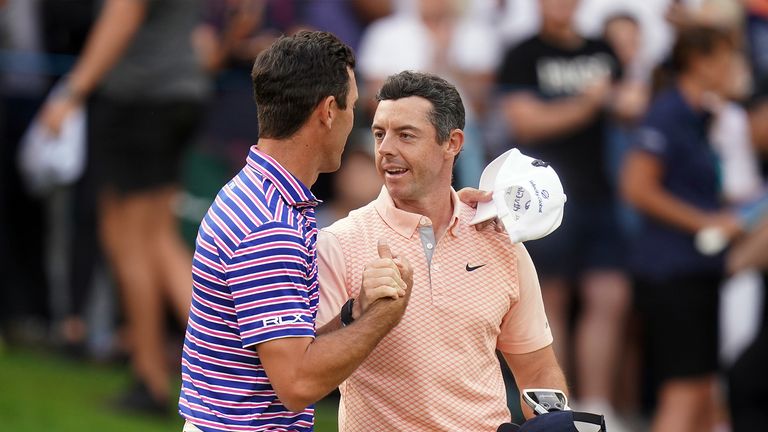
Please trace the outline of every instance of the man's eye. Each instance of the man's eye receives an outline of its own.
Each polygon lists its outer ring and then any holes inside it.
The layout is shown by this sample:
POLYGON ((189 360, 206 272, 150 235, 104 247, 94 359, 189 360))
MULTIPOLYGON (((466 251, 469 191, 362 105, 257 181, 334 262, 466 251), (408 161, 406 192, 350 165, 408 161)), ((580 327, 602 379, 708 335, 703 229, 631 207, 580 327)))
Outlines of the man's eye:
POLYGON ((383 139, 384 135, 384 133, 380 131, 377 131, 373 133, 373 135, 375 139, 379 140, 383 139))

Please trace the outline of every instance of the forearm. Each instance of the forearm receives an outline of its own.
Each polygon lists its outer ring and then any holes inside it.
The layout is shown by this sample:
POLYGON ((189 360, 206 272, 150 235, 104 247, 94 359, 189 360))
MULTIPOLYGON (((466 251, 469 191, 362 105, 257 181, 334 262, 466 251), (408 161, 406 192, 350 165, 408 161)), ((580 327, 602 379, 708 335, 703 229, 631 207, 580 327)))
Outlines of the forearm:
POLYGON ((563 391, 566 395, 568 394, 567 383, 564 375, 556 360, 552 346, 550 345, 535 352, 524 354, 516 354, 502 353, 513 374, 518 387, 521 393, 521 407, 526 418, 530 418, 534 415, 533 411, 522 401, 522 392, 526 389, 555 389, 563 391))
MULTIPOLYGON (((302 376, 306 377, 310 387, 320 387, 321 396, 335 388, 349 376, 364 360, 395 324, 381 313, 391 300, 383 299, 380 304, 372 305, 370 311, 348 326, 343 327, 339 326, 336 330, 327 333, 317 338, 308 348, 304 359, 302 376)), ((335 322, 328 325, 335 325, 335 322)))
POLYGON ((511 95, 504 102, 503 107, 506 118, 511 123, 516 137, 523 142, 542 140, 556 137, 568 133, 585 125, 595 117, 600 108, 584 96, 575 96, 553 101, 543 101, 532 95, 511 95))
POLYGON ((321 336, 334 331, 338 330, 342 328, 341 322, 340 315, 337 316, 320 328, 316 332, 318 336, 321 336))
POLYGON ((536 388, 557 389, 562 391, 568 396, 568 392, 567 383, 564 375, 560 367, 556 364, 539 367, 533 374, 527 376, 515 377, 518 387, 520 391, 527 388, 536 388))
POLYGON ((68 84, 72 93, 81 98, 89 95, 107 73, 118 61, 143 22, 146 12, 147 5, 145 0, 107 0, 89 37, 82 55, 78 61, 69 77, 68 84))
POLYGON ((673 226, 690 233, 694 233, 707 226, 708 217, 706 213, 693 206, 688 204, 672 195, 661 187, 629 187, 629 191, 625 191, 624 195, 628 202, 638 210, 647 215, 662 222, 673 226))
POLYGON ((269 372, 278 372, 274 370, 266 370, 279 397, 288 408, 294 411, 299 411, 322 398, 348 378, 373 350, 381 340, 397 323, 391 312, 393 300, 383 299, 370 307, 368 311, 351 325, 331 331, 336 320, 323 327, 324 334, 317 337, 312 343, 308 344, 301 357, 291 364, 279 365, 281 378, 275 381, 269 372))

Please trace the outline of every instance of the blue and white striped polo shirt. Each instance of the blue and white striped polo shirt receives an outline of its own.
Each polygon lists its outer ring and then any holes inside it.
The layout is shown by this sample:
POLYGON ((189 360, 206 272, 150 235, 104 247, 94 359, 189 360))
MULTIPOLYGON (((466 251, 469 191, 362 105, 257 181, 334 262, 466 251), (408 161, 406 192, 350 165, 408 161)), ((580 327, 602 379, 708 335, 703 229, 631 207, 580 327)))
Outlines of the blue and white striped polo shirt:
POLYGON ((203 431, 312 431, 315 407, 309 407, 300 413, 291 412, 280 402, 263 368, 255 348, 260 343, 284 337, 315 337, 315 321, 318 298, 316 251, 317 232, 314 211, 318 201, 308 189, 273 159, 253 146, 250 151, 246 166, 221 190, 202 222, 198 233, 193 263, 193 296, 182 356, 182 387, 179 404, 180 414, 203 431))

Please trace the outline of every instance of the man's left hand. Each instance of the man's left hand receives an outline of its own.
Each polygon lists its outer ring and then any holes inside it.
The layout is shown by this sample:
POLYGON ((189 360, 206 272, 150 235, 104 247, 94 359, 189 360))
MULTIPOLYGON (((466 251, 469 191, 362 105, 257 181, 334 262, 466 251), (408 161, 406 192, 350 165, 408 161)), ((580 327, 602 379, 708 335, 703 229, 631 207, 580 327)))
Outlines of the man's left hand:
MULTIPOLYGON (((493 196, 492 192, 484 191, 478 189, 466 187, 457 192, 459 199, 464 203, 473 208, 477 208, 478 203, 491 201, 493 196)), ((496 218, 476 224, 475 226, 476 230, 480 231, 492 225, 497 232, 504 232, 504 226, 498 218, 496 218)))

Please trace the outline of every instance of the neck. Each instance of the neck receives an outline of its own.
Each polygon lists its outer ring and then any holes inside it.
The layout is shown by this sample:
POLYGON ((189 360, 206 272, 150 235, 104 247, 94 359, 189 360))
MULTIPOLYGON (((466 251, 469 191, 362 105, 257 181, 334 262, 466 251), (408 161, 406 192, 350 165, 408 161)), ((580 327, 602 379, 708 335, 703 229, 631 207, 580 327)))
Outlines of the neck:
POLYGON ((453 213, 453 206, 450 188, 440 188, 440 190, 435 192, 430 193, 414 201, 403 200, 392 197, 396 207, 402 210, 422 215, 427 217, 431 220, 436 239, 440 239, 449 226, 453 213))
POLYGON ((575 30, 572 26, 564 26, 544 21, 542 24, 540 34, 541 37, 558 45, 571 48, 579 46, 583 40, 579 34, 575 30))
POLYGON ((307 187, 311 188, 318 178, 319 172, 319 165, 316 158, 312 157, 317 153, 311 148, 310 141, 303 138, 303 133, 300 131, 289 138, 283 139, 259 138, 257 145, 258 149, 275 159, 282 166, 293 175, 307 187))
POLYGON ((692 107, 697 110, 702 110, 704 107, 704 103, 705 89, 692 77, 688 75, 682 75, 678 78, 677 83, 678 87, 686 102, 692 107))

